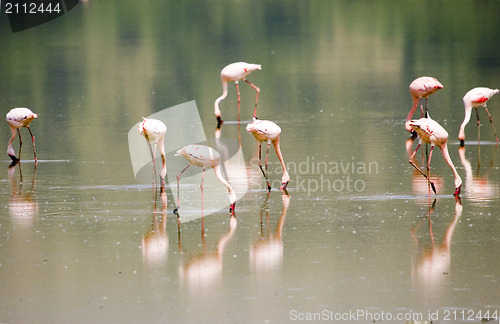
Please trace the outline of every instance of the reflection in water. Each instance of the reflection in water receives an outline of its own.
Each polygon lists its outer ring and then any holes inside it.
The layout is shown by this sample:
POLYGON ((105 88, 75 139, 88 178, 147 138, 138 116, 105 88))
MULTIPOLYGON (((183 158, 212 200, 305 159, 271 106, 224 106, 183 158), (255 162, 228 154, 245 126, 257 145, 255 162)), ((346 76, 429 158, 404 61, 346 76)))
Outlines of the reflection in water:
POLYGON ((425 219, 418 223, 411 231, 411 235, 416 247, 418 248, 420 256, 417 262, 412 268, 412 276, 419 286, 422 284, 425 291, 432 294, 442 290, 443 282, 450 269, 451 253, 451 240, 457 223, 462 213, 462 206, 460 197, 455 197, 455 214, 453 219, 448 226, 443 239, 441 243, 437 245, 432 227, 431 215, 435 207, 436 201, 429 207, 429 211, 427 216, 430 239, 430 244, 423 244, 419 238, 418 232, 425 219))
POLYGON ((8 176, 9 182, 12 192, 9 204, 9 213, 13 223, 20 225, 32 225, 37 218, 39 210, 38 205, 38 201, 34 200, 33 197, 36 185, 36 164, 34 167, 33 172, 33 176, 30 190, 23 190, 23 178, 21 168, 21 164, 17 164, 19 168, 19 173, 20 179, 18 188, 16 183, 15 174, 16 164, 13 164, 8 169, 8 176))
MULTIPOLYGON (((223 253, 226 245, 233 235, 237 226, 237 221, 233 212, 230 217, 229 226, 229 231, 220 238, 217 245, 216 251, 211 253, 207 253, 204 230, 204 226, 202 221, 202 240, 203 252, 191 257, 188 262, 180 266, 179 270, 179 274, 181 281, 187 284, 191 288, 195 290, 202 288, 208 288, 220 280, 223 268, 223 253)), ((178 245, 181 246, 180 240, 178 245)))
MULTIPOLYGON (((474 177, 471 163, 465 157, 465 146, 461 146, 458 151, 459 153, 460 159, 465 171, 465 193, 467 198, 472 202, 488 204, 499 197, 499 189, 497 184, 492 183, 489 179, 489 175, 491 170, 493 166, 493 159, 486 175, 479 176, 479 161, 478 164, 477 174, 474 177)), ((496 148, 495 151, 496 154, 496 148)))
POLYGON ((165 267, 168 255, 169 244, 169 240, 167 232, 167 206, 168 200, 166 192, 161 192, 161 199, 162 207, 161 212, 158 212, 156 206, 156 201, 154 205, 152 222, 151 229, 144 233, 142 239, 142 256, 143 262, 149 269, 162 269, 165 267))
POLYGON ((279 221, 278 221, 274 235, 272 236, 269 218, 269 210, 268 206, 269 198, 269 194, 268 194, 260 212, 260 218, 261 228, 260 232, 261 236, 259 241, 251 247, 249 252, 251 268, 255 271, 264 273, 269 270, 275 269, 280 267, 283 261, 283 251, 282 232, 286 216, 290 201, 290 197, 286 191, 282 191, 282 195, 283 207, 279 221), (266 216, 265 221, 267 229, 267 235, 264 235, 265 231, 264 226, 263 213, 265 209, 266 216))

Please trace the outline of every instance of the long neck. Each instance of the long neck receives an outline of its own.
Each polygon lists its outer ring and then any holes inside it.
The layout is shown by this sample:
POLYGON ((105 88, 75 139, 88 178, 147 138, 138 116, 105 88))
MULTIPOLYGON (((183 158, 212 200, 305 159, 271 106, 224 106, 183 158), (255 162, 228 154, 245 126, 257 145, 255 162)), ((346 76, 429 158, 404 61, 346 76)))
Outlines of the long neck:
POLYGON ((164 143, 164 136, 162 136, 158 141, 158 145, 159 147, 162 160, 162 164, 161 177, 163 179, 165 179, 167 173, 166 156, 165 148, 164 143))
POLYGON ((450 167, 454 175, 455 179, 455 189, 457 189, 461 186, 462 182, 462 180, 455 167, 450 157, 447 146, 447 143, 444 143, 441 147, 442 152, 443 156, 450 167))
POLYGON ((228 91, 228 86, 227 81, 223 80, 222 81, 223 94, 218 98, 216 100, 214 104, 214 112, 217 118, 218 117, 221 115, 219 104, 224 98, 226 98, 228 91))
POLYGON ((230 184, 226 181, 222 175, 219 164, 213 167, 215 173, 220 182, 226 186, 229 192, 230 198, 230 203, 233 204, 236 202, 236 195, 233 189, 230 184))
POLYGON ((413 116, 413 115, 416 110, 418 106, 419 100, 419 98, 415 97, 412 96, 413 100, 413 104, 411 109, 408 115, 406 120, 405 127, 407 130, 411 132, 412 130, 411 126, 409 124, 413 116))
POLYGON ((458 135, 459 140, 464 140, 465 138, 465 127, 468 123, 470 119, 471 116, 472 106, 467 104, 464 104, 465 108, 465 114, 464 119, 460 127, 459 136, 458 135))
POLYGON ((283 171, 282 179, 282 183, 288 182, 290 179, 289 175, 287 171, 286 166, 280 149, 279 140, 279 136, 277 139, 272 142, 279 160, 281 164, 283 171))

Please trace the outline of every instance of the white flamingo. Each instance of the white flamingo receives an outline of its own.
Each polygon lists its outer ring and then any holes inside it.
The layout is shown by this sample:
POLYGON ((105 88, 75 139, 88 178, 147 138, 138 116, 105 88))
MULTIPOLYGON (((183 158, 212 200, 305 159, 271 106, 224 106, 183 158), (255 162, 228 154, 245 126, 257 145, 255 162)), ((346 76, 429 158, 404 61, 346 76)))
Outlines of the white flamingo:
POLYGON ((167 126, 161 121, 156 119, 149 119, 143 117, 143 121, 139 125, 138 129, 139 133, 145 137, 148 143, 148 146, 151 154, 153 166, 153 170, 154 182, 156 178, 155 174, 156 174, 155 159, 157 147, 158 145, 159 147, 162 160, 162 169, 160 174, 161 180, 161 187, 164 188, 165 182, 165 177, 167 172, 166 157, 165 149, 164 144, 164 137, 167 130, 167 126), (154 152, 151 147, 151 143, 154 143, 154 152))
POLYGON ((229 192, 230 200, 230 212, 234 214, 236 199, 236 195, 232 187, 224 178, 220 169, 220 164, 221 156, 216 150, 206 145, 190 144, 177 150, 175 156, 183 156, 188 161, 188 165, 177 175, 177 207, 173 213, 177 213, 180 207, 179 190, 179 184, 181 175, 192 165, 194 165, 203 168, 201 184, 201 197, 203 203, 203 183, 205 171, 208 168, 213 168, 216 176, 221 183, 226 186, 229 192))
POLYGON ((20 128, 25 127, 27 128, 31 136, 32 141, 35 164, 38 162, 36 154, 35 142, 35 138, 29 126, 32 121, 38 117, 37 113, 33 113, 29 108, 14 108, 9 111, 6 115, 6 119, 11 129, 12 135, 8 143, 7 153, 12 160, 14 164, 20 161, 20 158, 22 142, 20 131, 20 128), (16 135, 16 131, 19 137, 19 158, 15 157, 15 152, 12 146, 13 141, 16 135))
POLYGON ((283 170, 282 179, 282 185, 280 189, 286 189, 290 179, 280 148, 279 141, 280 137, 281 129, 278 125, 271 121, 267 120, 262 120, 256 119, 252 123, 247 125, 246 130, 251 133, 255 137, 258 142, 259 158, 259 166, 267 182, 268 190, 269 192, 271 189, 267 173, 267 169, 269 149, 270 143, 272 143, 274 147, 276 153, 281 164, 283 170), (261 147, 263 141, 267 141, 267 151, 265 163, 265 168, 266 172, 262 169, 261 154, 261 147))
MULTIPOLYGON (((476 112, 478 123, 478 128, 480 124, 479 119, 478 107, 484 107, 487 113, 498 143, 499 141, 493 122, 492 118, 486 106, 489 99, 500 90, 496 89, 492 89, 484 87, 476 87, 467 92, 463 98, 465 113, 464 119, 461 125, 458 137, 460 141, 461 146, 463 146, 465 142, 465 127, 470 120, 472 108, 476 108, 476 112)), ((479 140, 479 127, 478 129, 478 142, 479 140)))
POLYGON ((425 112, 427 112, 427 100, 430 95, 439 90, 443 88, 443 85, 436 79, 432 77, 423 76, 416 79, 409 85, 409 90, 413 100, 413 104, 411 109, 406 119, 405 128, 410 132, 413 130, 409 124, 415 111, 420 103, 421 109, 421 117, 424 117, 424 110, 422 106, 422 99, 425 99, 425 112))
POLYGON ((429 182, 434 192, 436 193, 435 185, 421 169, 413 162, 413 158, 420 146, 422 141, 431 144, 427 166, 428 172, 430 167, 430 163, 434 146, 436 145, 440 148, 445 159, 450 168, 451 168, 455 178, 455 191, 454 195, 458 196, 460 193, 462 182, 461 178, 456 169, 449 155, 448 148, 447 149, 448 134, 446 130, 429 116, 428 118, 421 118, 417 120, 412 120, 409 124, 418 135, 420 139, 420 142, 411 157, 409 161, 429 182))
POLYGON ((240 101, 239 81, 243 80, 256 90, 256 99, 255 104, 254 113, 253 117, 256 118, 257 105, 260 89, 253 84, 249 82, 246 78, 250 73, 256 70, 261 70, 261 65, 257 64, 253 64, 244 62, 238 62, 227 65, 221 71, 221 78, 223 90, 223 94, 215 100, 214 106, 214 110, 219 126, 221 125, 223 121, 221 117, 221 112, 219 107, 219 103, 224 99, 225 99, 228 93, 228 82, 234 82, 236 86, 238 102, 238 121, 240 118, 240 101))

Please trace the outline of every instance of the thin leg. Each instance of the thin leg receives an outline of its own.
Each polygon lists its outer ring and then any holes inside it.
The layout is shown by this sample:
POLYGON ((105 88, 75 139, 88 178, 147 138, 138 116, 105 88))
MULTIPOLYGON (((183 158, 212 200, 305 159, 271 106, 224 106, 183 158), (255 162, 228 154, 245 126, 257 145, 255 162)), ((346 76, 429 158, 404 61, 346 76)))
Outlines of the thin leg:
POLYGON ((267 174, 266 173, 262 167, 261 159, 262 161, 261 154, 261 150, 262 142, 259 141, 259 150, 258 148, 259 154, 259 167, 262 173, 266 180, 268 188, 268 191, 272 190, 271 189, 271 187, 269 183, 267 174))
POLYGON ((499 139, 496 132, 493 122, 492 118, 487 108, 485 106, 485 109, 487 113, 491 124, 493 129, 494 133, 495 134, 497 143, 499 143, 499 139))
MULTIPOLYGON (((427 175, 430 179, 430 164, 432 156, 434 146, 432 144, 431 147, 428 158, 427 165, 427 175)), ((426 148, 427 150, 427 146, 426 144, 426 148)))
POLYGON ((201 185, 200 183, 201 195, 201 206, 202 222, 203 220, 203 185, 205 172, 205 168, 203 168, 202 174, 201 185))
POLYGON ((238 122, 240 122, 240 105, 241 101, 239 87, 238 81, 235 82, 237 92, 237 96, 238 112, 238 122))
POLYGON ((254 112, 253 118, 256 118, 256 114, 258 99, 260 91, 260 89, 256 86, 251 83, 247 80, 245 78, 245 82, 249 84, 251 86, 256 90, 256 99, 255 103, 254 112))
POLYGON ((435 186, 434 184, 424 172, 412 161, 418 149, 420 148, 421 144, 419 144, 416 149, 412 155, 409 160, 409 163, 427 179, 430 184, 433 191, 437 194, 436 191, 435 186))
POLYGON ((477 124, 478 132, 478 137, 477 135, 478 141, 478 145, 480 141, 480 122, 478 110, 476 107, 477 124))
POLYGON ((29 127, 27 127, 31 136, 32 141, 33 149, 35 164, 36 166, 37 162, 36 150, 35 143, 35 138, 31 131, 29 127))
POLYGON ((181 175, 188 169, 191 164, 188 164, 177 176, 177 206, 174 210, 173 212, 178 215, 178 209, 180 208, 180 204, 179 185, 181 175))
POLYGON ((21 159, 21 152, 22 144, 22 140, 20 132, 20 130, 21 129, 17 128, 17 131, 19 139, 19 162, 21 159))

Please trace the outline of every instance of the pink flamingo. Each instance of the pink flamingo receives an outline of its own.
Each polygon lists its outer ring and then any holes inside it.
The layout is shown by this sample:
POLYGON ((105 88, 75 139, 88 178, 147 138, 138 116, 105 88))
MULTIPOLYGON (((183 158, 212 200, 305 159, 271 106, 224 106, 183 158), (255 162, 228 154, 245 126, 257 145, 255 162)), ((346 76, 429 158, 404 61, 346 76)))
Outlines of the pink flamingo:
POLYGON ((35 144, 35 138, 29 126, 32 121, 38 117, 38 115, 34 113, 28 108, 14 108, 9 111, 6 115, 6 119, 11 129, 12 135, 8 143, 7 153, 12 160, 14 164, 20 161, 22 141, 20 132, 20 128, 25 127, 27 128, 31 136, 32 141, 35 164, 36 165, 38 160, 37 160, 35 144), (19 137, 19 158, 15 157, 15 152, 12 146, 13 141, 16 135, 16 131, 19 137))
POLYGON ((443 88, 443 85, 436 79, 432 77, 423 76, 416 79, 410 84, 409 89, 413 100, 413 104, 411 109, 408 115, 406 120, 405 127, 409 132, 412 132, 412 129, 409 123, 414 113, 417 108, 419 103, 421 108, 421 118, 424 117, 424 110, 421 102, 424 97, 425 99, 425 112, 427 112, 427 100, 430 95, 439 90, 443 88))
MULTIPOLYGON (((478 128, 480 124, 479 118, 478 107, 484 107, 487 113, 498 143, 499 141, 493 122, 492 118, 486 106, 489 99, 500 90, 496 89, 492 89, 484 87, 476 87, 467 92, 463 98, 463 101, 465 109, 465 116, 460 128, 459 135, 460 144, 462 147, 465 143, 465 127, 470 120, 472 108, 476 108, 476 112, 478 128)), ((478 142, 479 140, 479 127, 478 129, 478 142)))
POLYGON ((221 78, 223 90, 223 94, 218 98, 216 100, 214 104, 214 110, 218 123, 219 128, 223 121, 221 118, 221 114, 219 104, 222 100, 226 98, 228 91, 228 82, 234 82, 236 86, 238 102, 238 122, 240 119, 240 100, 239 81, 243 80, 256 90, 256 99, 255 104, 254 113, 253 117, 256 118, 256 113, 257 105, 260 89, 248 81, 246 78, 250 73, 256 70, 261 70, 261 65, 257 64, 252 64, 244 62, 238 62, 227 65, 223 68, 221 72, 221 78))
POLYGON ((283 170, 282 181, 282 185, 279 189, 286 189, 290 179, 279 145, 279 141, 281 129, 278 125, 271 121, 267 120, 262 120, 256 119, 252 123, 247 125, 246 130, 251 133, 255 137, 258 142, 259 148, 259 166, 263 174, 267 181, 268 191, 271 191, 271 187, 269 181, 267 173, 267 169, 269 149, 270 143, 272 143, 274 147, 276 153, 281 164, 283 170), (266 172, 262 169, 261 154, 261 147, 263 141, 267 141, 267 151, 266 155, 265 166, 266 172))
POLYGON ((183 156, 188 161, 188 165, 177 175, 177 206, 173 213, 177 213, 180 207, 179 200, 179 183, 181 175, 192 165, 194 165, 203 168, 202 178, 200 188, 201 186, 201 196, 203 202, 203 181, 206 168, 213 168, 216 176, 221 183, 228 189, 230 198, 230 212, 234 214, 236 199, 236 194, 231 186, 224 178, 220 169, 220 163, 221 157, 219 152, 208 146, 195 144, 191 144, 180 148, 182 149, 177 150, 175 156, 183 156))
POLYGON ((165 183, 165 178, 167 171, 166 160, 166 156, 164 144, 164 137, 167 130, 167 126, 161 121, 156 119, 148 119, 143 117, 143 121, 139 125, 138 129, 139 133, 145 137, 148 143, 148 146, 151 154, 153 166, 153 172, 154 180, 155 182, 156 176, 155 158, 157 147, 159 145, 162 162, 162 169, 160 174, 161 180, 161 186, 163 190, 165 183), (151 145, 152 141, 154 144, 154 151, 152 150, 151 145))
POLYGON ((437 145, 441 149, 443 156, 454 174, 455 180, 455 191, 454 195, 458 196, 460 193, 462 181, 449 155, 448 148, 447 149, 448 134, 446 130, 439 124, 429 117, 427 118, 421 118, 417 120, 411 120, 409 124, 418 135, 420 139, 420 142, 411 157, 409 161, 429 182, 435 194, 436 192, 435 185, 429 178, 412 160, 422 143, 422 141, 431 145, 427 166, 428 172, 430 168, 430 163, 434 146, 437 145))

